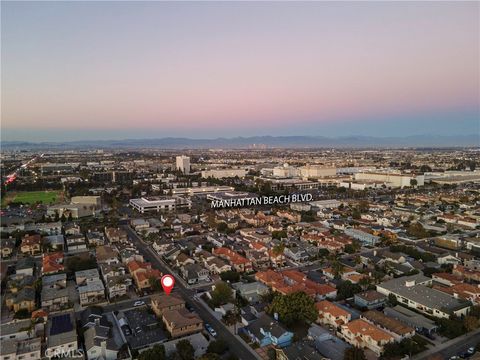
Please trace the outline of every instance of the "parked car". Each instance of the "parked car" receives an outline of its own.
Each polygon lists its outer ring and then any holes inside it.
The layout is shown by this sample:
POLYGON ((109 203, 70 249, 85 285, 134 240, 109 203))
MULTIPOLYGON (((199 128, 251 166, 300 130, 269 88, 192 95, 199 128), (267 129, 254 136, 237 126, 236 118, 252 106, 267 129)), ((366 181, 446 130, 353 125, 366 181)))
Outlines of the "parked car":
POLYGON ((217 335, 216 331, 212 328, 210 324, 206 323, 205 326, 206 330, 214 337, 218 336, 217 335))
POLYGON ((143 301, 136 301, 133 305, 134 307, 141 306, 145 305, 145 302, 143 301))

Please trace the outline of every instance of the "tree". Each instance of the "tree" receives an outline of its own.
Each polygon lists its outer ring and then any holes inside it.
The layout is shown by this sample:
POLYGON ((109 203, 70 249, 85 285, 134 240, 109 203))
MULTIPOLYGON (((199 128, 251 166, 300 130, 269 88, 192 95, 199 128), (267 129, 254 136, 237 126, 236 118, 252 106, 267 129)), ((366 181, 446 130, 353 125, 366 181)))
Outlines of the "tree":
POLYGON ((17 319, 25 319, 30 318, 31 314, 28 310, 29 309, 21 309, 16 312, 15 311, 14 318, 17 319))
POLYGON ((340 278, 344 271, 344 267, 342 263, 340 263, 337 259, 332 263, 332 267, 333 273, 335 278, 338 279, 340 278))
POLYGON ((194 358, 194 349, 190 342, 187 340, 181 340, 176 344, 176 348, 177 352, 176 355, 178 355, 179 359, 184 360, 193 360, 194 358))
POLYGON ((351 348, 347 348, 344 353, 344 360, 366 360, 366 358, 363 349, 355 347, 349 347, 351 348))
POLYGON ((209 353, 221 355, 225 353, 228 349, 228 345, 225 340, 221 339, 220 339, 210 342, 207 348, 207 353, 209 353))
POLYGON ((272 234, 272 238, 275 239, 279 239, 279 240, 283 238, 286 238, 287 236, 287 235, 286 231, 282 230, 280 231, 273 231, 272 234))
POLYGON ((211 301, 212 305, 215 307, 231 302, 233 299, 233 294, 232 290, 227 283, 226 283, 222 281, 215 284, 215 288, 211 293, 212 298, 211 301))
POLYGON ((228 326, 234 326, 234 333, 236 333, 236 326, 239 321, 241 321, 241 317, 235 306, 234 310, 228 310, 223 317, 223 322, 228 326))
POLYGON ((417 186, 418 182, 416 179, 411 179, 410 181, 410 185, 413 187, 417 186))
POLYGON ((214 353, 207 353, 205 354, 199 358, 197 359, 200 360, 220 360, 221 358, 218 354, 214 353))
POLYGON ((394 307, 394 306, 398 305, 398 301, 395 295, 391 293, 388 296, 388 302, 390 306, 394 307))
POLYGON ((465 318, 463 320, 463 324, 467 332, 473 331, 479 327, 479 319, 473 316, 465 316, 465 318))
POLYGON ((228 225, 224 222, 220 222, 217 226, 217 231, 220 232, 224 233, 228 229, 228 225))
POLYGON ((150 286, 153 291, 160 291, 162 288, 160 281, 161 280, 153 276, 149 278, 149 282, 150 286))
POLYGON ((287 325, 291 325, 296 322, 300 321, 306 323, 310 323, 316 320, 318 316, 318 313, 316 309, 314 300, 304 292, 297 292, 286 295, 276 294, 272 302, 268 308, 268 312, 271 314, 277 313, 281 321, 287 325))
POLYGON ((138 359, 139 360, 165 360, 166 358, 165 350, 164 345, 161 345, 157 344, 152 348, 144 351, 139 354, 138 359))
POLYGON ((275 256, 278 256, 284 253, 285 245, 282 241, 281 243, 280 243, 276 245, 272 248, 272 251, 275 256))
POLYGON ((235 271, 230 270, 228 271, 227 271, 220 273, 220 277, 223 281, 238 282, 240 278, 240 274, 239 273, 235 271))
POLYGON ((361 286, 357 284, 354 284, 348 280, 343 282, 337 287, 337 300, 344 300, 350 298, 354 296, 354 294, 361 292, 362 290, 361 286))

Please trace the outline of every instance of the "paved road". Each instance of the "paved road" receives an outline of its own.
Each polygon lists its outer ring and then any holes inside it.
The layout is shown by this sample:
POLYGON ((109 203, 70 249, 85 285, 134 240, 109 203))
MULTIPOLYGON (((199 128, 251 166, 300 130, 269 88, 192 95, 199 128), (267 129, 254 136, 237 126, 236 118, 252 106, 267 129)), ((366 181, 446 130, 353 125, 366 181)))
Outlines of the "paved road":
MULTIPOLYGON (((244 345, 228 331, 224 325, 211 314, 200 304, 192 300, 195 293, 195 291, 184 287, 181 281, 178 281, 178 275, 175 273, 172 274, 176 279, 174 291, 178 291, 186 301, 203 320, 211 325, 216 330, 218 337, 223 339, 228 343, 230 352, 242 360, 250 360, 253 356, 249 349, 244 345)), ((159 259, 157 254, 141 240, 133 230, 129 227, 125 225, 124 229, 128 232, 130 238, 147 261, 151 262, 155 267, 164 273, 169 273, 168 269, 163 264, 159 259)))
POLYGON ((432 356, 436 356, 440 355, 444 359, 449 359, 453 356, 458 356, 466 352, 469 347, 475 347, 480 341, 480 330, 476 330, 476 331, 448 341, 437 346, 413 357, 414 360, 426 359, 432 356))

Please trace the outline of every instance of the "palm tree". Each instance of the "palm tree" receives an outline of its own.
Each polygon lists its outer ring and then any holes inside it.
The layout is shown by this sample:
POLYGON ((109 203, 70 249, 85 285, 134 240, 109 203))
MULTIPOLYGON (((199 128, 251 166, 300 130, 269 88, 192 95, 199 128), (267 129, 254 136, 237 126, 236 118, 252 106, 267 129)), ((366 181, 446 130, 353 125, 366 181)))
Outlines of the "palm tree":
POLYGON ((233 310, 228 310, 223 317, 223 322, 228 326, 234 326, 234 334, 238 333, 237 332, 237 323, 242 320, 241 319, 240 314, 236 305, 235 305, 233 310))

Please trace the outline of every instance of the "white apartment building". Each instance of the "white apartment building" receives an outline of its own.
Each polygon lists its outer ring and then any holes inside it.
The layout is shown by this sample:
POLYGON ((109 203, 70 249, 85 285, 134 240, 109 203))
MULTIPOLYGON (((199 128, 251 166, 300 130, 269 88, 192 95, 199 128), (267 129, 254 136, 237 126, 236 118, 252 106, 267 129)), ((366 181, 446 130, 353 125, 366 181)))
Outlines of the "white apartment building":
POLYGON ((180 171, 185 174, 189 174, 190 172, 190 157, 185 156, 181 155, 183 156, 177 156, 176 159, 176 169, 180 171))

